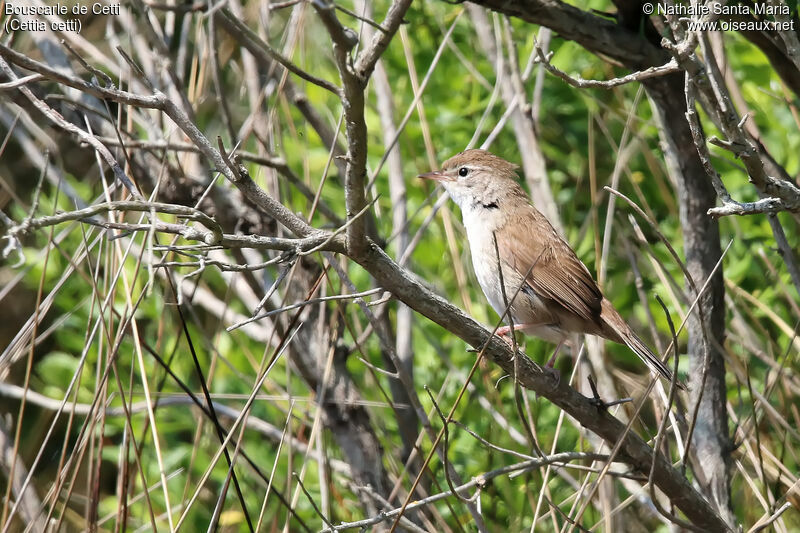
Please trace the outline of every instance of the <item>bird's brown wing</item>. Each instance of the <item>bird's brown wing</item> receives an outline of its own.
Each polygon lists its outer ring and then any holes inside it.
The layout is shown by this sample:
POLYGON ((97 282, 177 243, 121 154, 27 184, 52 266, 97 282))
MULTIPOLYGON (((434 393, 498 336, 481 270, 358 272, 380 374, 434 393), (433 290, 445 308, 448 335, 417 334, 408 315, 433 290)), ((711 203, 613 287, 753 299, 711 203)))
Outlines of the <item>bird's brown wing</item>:
POLYGON ((601 310, 602 294, 588 270, 567 243, 560 238, 545 217, 532 209, 520 220, 511 221, 495 233, 500 257, 506 258, 511 266, 523 276, 530 270, 526 280, 532 290, 540 297, 549 299, 557 303, 565 309, 590 323, 597 323, 601 310))

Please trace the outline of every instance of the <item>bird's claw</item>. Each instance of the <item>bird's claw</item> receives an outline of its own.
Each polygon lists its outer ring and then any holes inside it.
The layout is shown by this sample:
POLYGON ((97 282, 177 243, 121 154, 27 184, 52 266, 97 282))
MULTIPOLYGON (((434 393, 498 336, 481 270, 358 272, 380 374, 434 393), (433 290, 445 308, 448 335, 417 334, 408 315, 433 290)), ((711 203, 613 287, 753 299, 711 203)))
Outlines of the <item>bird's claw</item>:
POLYGON ((561 372, 557 369, 551 366, 545 366, 544 369, 545 373, 550 375, 549 376, 553 379, 555 383, 554 384, 556 388, 560 385, 561 377, 561 372))

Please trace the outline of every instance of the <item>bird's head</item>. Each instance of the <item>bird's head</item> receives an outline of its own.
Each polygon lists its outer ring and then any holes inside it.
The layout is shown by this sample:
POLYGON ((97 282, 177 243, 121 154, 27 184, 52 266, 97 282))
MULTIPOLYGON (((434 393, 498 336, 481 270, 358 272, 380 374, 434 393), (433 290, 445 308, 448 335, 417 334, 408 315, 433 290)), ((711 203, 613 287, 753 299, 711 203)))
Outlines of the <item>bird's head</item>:
POLYGON ((492 205, 511 194, 517 194, 522 191, 516 180, 516 170, 518 166, 503 159, 487 151, 479 149, 470 149, 457 154, 446 161, 441 169, 419 175, 420 178, 435 180, 440 182, 454 201, 463 209, 467 207, 480 204, 485 205, 492 205))

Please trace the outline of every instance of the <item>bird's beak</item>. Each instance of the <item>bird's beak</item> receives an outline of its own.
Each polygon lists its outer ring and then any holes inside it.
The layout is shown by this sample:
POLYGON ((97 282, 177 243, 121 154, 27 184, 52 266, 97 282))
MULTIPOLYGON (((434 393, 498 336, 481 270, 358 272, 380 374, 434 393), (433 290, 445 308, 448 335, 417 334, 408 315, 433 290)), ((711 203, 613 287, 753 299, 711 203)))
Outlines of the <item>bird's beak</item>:
POLYGON ((456 181, 452 177, 448 175, 442 170, 438 170, 418 175, 418 177, 424 179, 428 179, 438 181, 456 181))

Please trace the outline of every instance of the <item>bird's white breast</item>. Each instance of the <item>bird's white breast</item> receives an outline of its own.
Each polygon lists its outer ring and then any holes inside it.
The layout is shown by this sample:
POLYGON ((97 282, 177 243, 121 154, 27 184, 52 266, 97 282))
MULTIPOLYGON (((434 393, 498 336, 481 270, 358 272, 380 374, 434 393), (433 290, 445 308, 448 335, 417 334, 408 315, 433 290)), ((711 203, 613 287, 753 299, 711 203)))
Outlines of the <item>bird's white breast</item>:
POLYGON ((509 310, 515 324, 530 324, 523 330, 527 333, 555 343, 561 342, 565 334, 559 329, 545 303, 529 289, 525 291, 520 290, 523 280, 524 273, 519 272, 505 261, 498 260, 498 252, 494 244, 495 232, 501 229, 503 222, 497 210, 480 207, 475 208, 462 206, 463 220, 469 242, 473 267, 477 279, 485 296, 498 315, 504 315, 509 301, 514 300, 509 310), (505 292, 501 289, 499 265, 502 265, 503 281, 505 292))
POLYGON ((498 214, 492 210, 481 207, 475 208, 467 206, 462 206, 463 220, 469 242, 473 267, 479 284, 484 294, 493 308, 498 314, 502 315, 506 308, 506 303, 513 295, 521 280, 506 266, 503 270, 503 277, 506 287, 506 298, 503 297, 503 293, 500 287, 499 263, 494 242, 494 233, 500 226, 498 214), (511 289, 513 278, 517 278, 516 285, 511 289))

